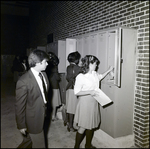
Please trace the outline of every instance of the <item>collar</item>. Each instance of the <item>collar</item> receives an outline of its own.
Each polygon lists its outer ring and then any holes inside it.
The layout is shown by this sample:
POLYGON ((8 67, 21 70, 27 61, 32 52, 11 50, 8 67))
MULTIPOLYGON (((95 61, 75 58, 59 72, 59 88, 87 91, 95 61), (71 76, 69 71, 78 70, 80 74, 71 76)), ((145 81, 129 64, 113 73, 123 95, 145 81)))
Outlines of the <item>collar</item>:
POLYGON ((31 70, 34 74, 38 76, 40 72, 37 71, 33 68, 31 68, 31 70))

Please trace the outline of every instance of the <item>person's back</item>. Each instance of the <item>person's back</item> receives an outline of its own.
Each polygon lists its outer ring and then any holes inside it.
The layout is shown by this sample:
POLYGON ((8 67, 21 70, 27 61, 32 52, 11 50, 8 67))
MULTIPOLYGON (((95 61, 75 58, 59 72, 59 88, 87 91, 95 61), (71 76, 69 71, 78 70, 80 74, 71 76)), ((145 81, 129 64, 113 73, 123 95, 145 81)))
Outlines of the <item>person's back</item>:
POLYGON ((48 53, 50 58, 49 62, 49 66, 47 70, 47 74, 49 74, 48 78, 49 77, 50 84, 52 88, 51 92, 50 90, 51 94, 51 100, 50 104, 51 102, 52 112, 52 121, 58 120, 57 115, 57 107, 59 107, 62 103, 61 104, 60 88, 59 83, 61 79, 59 74, 58 69, 59 60, 58 58, 54 53, 50 52, 48 53))
POLYGON ((70 89, 74 89, 74 85, 76 76, 81 72, 81 67, 77 65, 71 63, 71 64, 67 66, 67 70, 66 79, 68 82, 67 87, 66 85, 66 90, 70 89))
POLYGON ((59 74, 58 71, 58 66, 53 66, 51 69, 49 78, 50 82, 51 85, 53 89, 59 89, 59 83, 61 79, 59 74))
POLYGON ((77 98, 74 94, 74 85, 76 77, 81 71, 81 69, 78 65, 81 55, 76 51, 77 52, 73 52, 69 54, 67 59, 69 63, 68 67, 67 65, 66 74, 66 79, 68 83, 67 82, 66 91, 66 105, 67 113, 69 120, 69 124, 67 128, 68 131, 75 131, 75 129, 73 127, 73 121, 76 108, 76 106, 78 102, 77 98))

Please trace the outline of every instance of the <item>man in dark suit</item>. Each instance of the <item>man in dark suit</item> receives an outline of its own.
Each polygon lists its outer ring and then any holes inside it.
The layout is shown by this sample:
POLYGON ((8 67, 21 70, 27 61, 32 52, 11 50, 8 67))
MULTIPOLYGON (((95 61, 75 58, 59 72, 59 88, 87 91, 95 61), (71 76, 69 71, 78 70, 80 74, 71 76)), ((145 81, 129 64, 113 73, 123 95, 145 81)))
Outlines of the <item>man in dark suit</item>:
POLYGON ((46 148, 45 141, 43 127, 44 123, 46 110, 47 100, 47 96, 45 92, 45 89, 47 93, 49 89, 49 82, 46 73, 44 72, 48 64, 47 62, 49 58, 49 57, 46 53, 46 52, 36 49, 36 50, 32 51, 29 56, 28 59, 30 69, 24 74, 21 76, 17 82, 16 87, 16 94, 15 111, 17 127, 20 131, 23 136, 23 140, 21 144, 17 147, 20 148, 46 148), (43 81, 40 77, 39 74, 40 72, 42 77, 43 75, 43 81), (45 87, 42 86, 44 85, 45 87))

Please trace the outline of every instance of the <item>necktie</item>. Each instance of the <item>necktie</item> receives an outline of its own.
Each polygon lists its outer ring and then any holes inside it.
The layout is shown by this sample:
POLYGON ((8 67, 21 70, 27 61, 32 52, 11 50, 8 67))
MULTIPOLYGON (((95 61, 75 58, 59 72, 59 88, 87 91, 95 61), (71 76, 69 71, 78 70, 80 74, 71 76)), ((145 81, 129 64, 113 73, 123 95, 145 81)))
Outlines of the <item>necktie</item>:
POLYGON ((39 73, 39 77, 41 78, 44 91, 46 102, 47 100, 47 93, 45 83, 43 77, 41 73, 39 73))

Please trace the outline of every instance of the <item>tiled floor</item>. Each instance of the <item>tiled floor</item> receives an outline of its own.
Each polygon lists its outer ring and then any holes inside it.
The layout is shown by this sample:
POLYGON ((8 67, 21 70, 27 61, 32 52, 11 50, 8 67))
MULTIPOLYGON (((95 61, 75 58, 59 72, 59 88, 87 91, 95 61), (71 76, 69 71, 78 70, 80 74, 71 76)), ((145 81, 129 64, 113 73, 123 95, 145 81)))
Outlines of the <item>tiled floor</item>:
MULTIPOLYGON (((20 133, 16 127, 15 116, 14 110, 15 94, 15 85, 12 78, 6 78, 8 79, 3 78, 2 80, 1 78, 1 148, 16 148, 22 140, 22 137, 20 133)), ((72 148, 74 147, 75 139, 75 132, 68 132, 65 126, 63 125, 63 121, 61 120, 57 120, 59 121, 52 122, 50 123, 48 133, 48 147, 51 148, 72 148)), ((98 148, 111 148, 105 144, 99 140, 98 140, 94 137, 92 142, 94 146, 95 146, 98 148)), ((84 139, 81 145, 81 148, 84 148, 85 140, 86 139, 84 139)))

